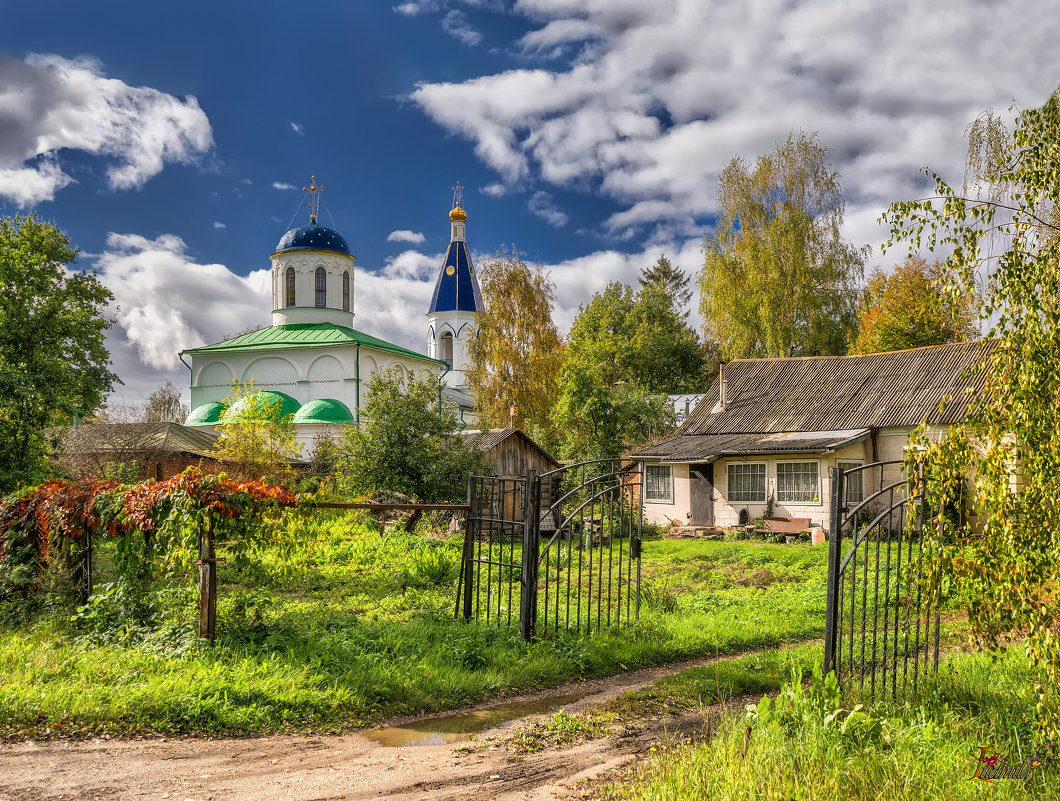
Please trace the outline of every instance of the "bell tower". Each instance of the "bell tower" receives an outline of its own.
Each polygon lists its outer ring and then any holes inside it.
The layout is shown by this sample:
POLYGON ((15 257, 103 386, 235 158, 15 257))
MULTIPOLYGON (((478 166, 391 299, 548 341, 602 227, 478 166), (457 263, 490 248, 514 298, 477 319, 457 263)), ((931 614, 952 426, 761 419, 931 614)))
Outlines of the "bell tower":
POLYGON ((478 333, 477 314, 483 310, 478 281, 466 242, 467 213, 462 207, 462 186, 458 183, 454 188, 453 206, 449 214, 451 240, 439 273, 428 313, 427 356, 447 362, 451 369, 444 377, 447 385, 454 388, 466 386, 465 371, 469 363, 469 343, 478 333))

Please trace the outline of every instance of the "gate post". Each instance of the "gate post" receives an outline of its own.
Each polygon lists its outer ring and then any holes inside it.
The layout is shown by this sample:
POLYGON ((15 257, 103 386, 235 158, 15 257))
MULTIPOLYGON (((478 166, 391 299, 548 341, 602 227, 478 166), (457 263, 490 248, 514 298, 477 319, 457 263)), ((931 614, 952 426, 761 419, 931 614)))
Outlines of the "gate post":
MULTIPOLYGON (((474 575, 472 558, 474 551, 474 542, 475 532, 473 524, 475 517, 475 511, 474 504, 476 495, 474 491, 474 473, 468 472, 468 485, 467 502, 468 508, 466 520, 462 566, 463 614, 464 621, 470 621, 472 616, 473 590, 472 586, 474 575)), ((458 584, 458 614, 460 602, 460 588, 458 584)))
POLYGON ((536 632, 538 567, 540 529, 539 525, 541 481, 531 469, 525 481, 525 506, 521 572, 520 615, 520 634, 523 640, 528 642, 532 640, 536 632))
POLYGON ((206 531, 200 523, 199 532, 199 618, 198 635, 214 642, 216 631, 216 612, 217 590, 216 560, 213 531, 213 515, 207 517, 206 531))
POLYGON ((840 588, 839 564, 842 554, 841 546, 843 518, 843 470, 834 466, 830 469, 831 483, 828 576, 827 586, 824 675, 836 669, 835 661, 837 637, 840 588))

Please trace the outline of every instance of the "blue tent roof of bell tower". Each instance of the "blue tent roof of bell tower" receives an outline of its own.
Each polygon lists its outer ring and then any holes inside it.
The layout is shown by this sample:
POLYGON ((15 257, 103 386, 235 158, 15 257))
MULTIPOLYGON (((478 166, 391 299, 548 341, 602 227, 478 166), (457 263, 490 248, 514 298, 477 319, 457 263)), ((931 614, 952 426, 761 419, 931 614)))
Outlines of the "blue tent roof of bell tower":
POLYGON ((479 312, 483 310, 479 286, 472 261, 464 241, 451 241, 437 281, 428 314, 437 312, 456 311, 479 312))

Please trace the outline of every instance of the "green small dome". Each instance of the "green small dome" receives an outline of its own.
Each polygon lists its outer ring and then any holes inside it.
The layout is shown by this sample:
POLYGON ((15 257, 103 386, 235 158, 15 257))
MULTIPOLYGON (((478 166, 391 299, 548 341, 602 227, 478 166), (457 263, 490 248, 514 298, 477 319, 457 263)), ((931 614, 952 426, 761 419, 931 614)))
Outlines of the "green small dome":
POLYGON ((300 408, 294 419, 294 424, 340 424, 351 425, 355 423, 354 418, 348 407, 340 401, 332 399, 316 399, 308 402, 300 408))
POLYGON ((238 400, 229 410, 228 414, 237 418, 241 416, 249 410, 253 403, 258 409, 263 410, 278 404, 281 416, 294 415, 299 411, 300 405, 295 399, 283 393, 270 391, 261 391, 250 395, 246 395, 238 400))
POLYGON ((217 402, 214 402, 201 405, 193 410, 186 420, 184 424, 189 426, 202 425, 215 425, 219 423, 221 415, 224 410, 224 404, 217 402))

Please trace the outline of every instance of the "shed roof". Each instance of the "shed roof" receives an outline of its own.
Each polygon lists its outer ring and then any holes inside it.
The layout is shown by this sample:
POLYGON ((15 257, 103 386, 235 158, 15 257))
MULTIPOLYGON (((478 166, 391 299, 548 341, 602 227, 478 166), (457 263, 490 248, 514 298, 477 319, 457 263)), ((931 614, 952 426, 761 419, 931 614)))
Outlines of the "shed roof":
POLYGON ((558 468, 561 464, 532 439, 519 429, 506 428, 502 429, 468 430, 460 432, 460 436, 466 441, 470 441, 483 453, 487 453, 492 450, 511 437, 517 437, 529 445, 548 461, 558 468))
POLYGON ((722 434, 816 432, 873 428, 959 423, 965 418, 971 398, 983 391, 987 370, 996 339, 865 355, 770 359, 740 359, 725 365, 726 406, 720 410, 718 379, 676 432, 680 437, 722 434))
POLYGON ((173 422, 84 424, 66 430, 61 435, 64 448, 76 445, 83 450, 99 453, 141 450, 159 454, 173 454, 182 453, 201 457, 216 458, 215 448, 218 437, 210 429, 192 428, 173 422))

